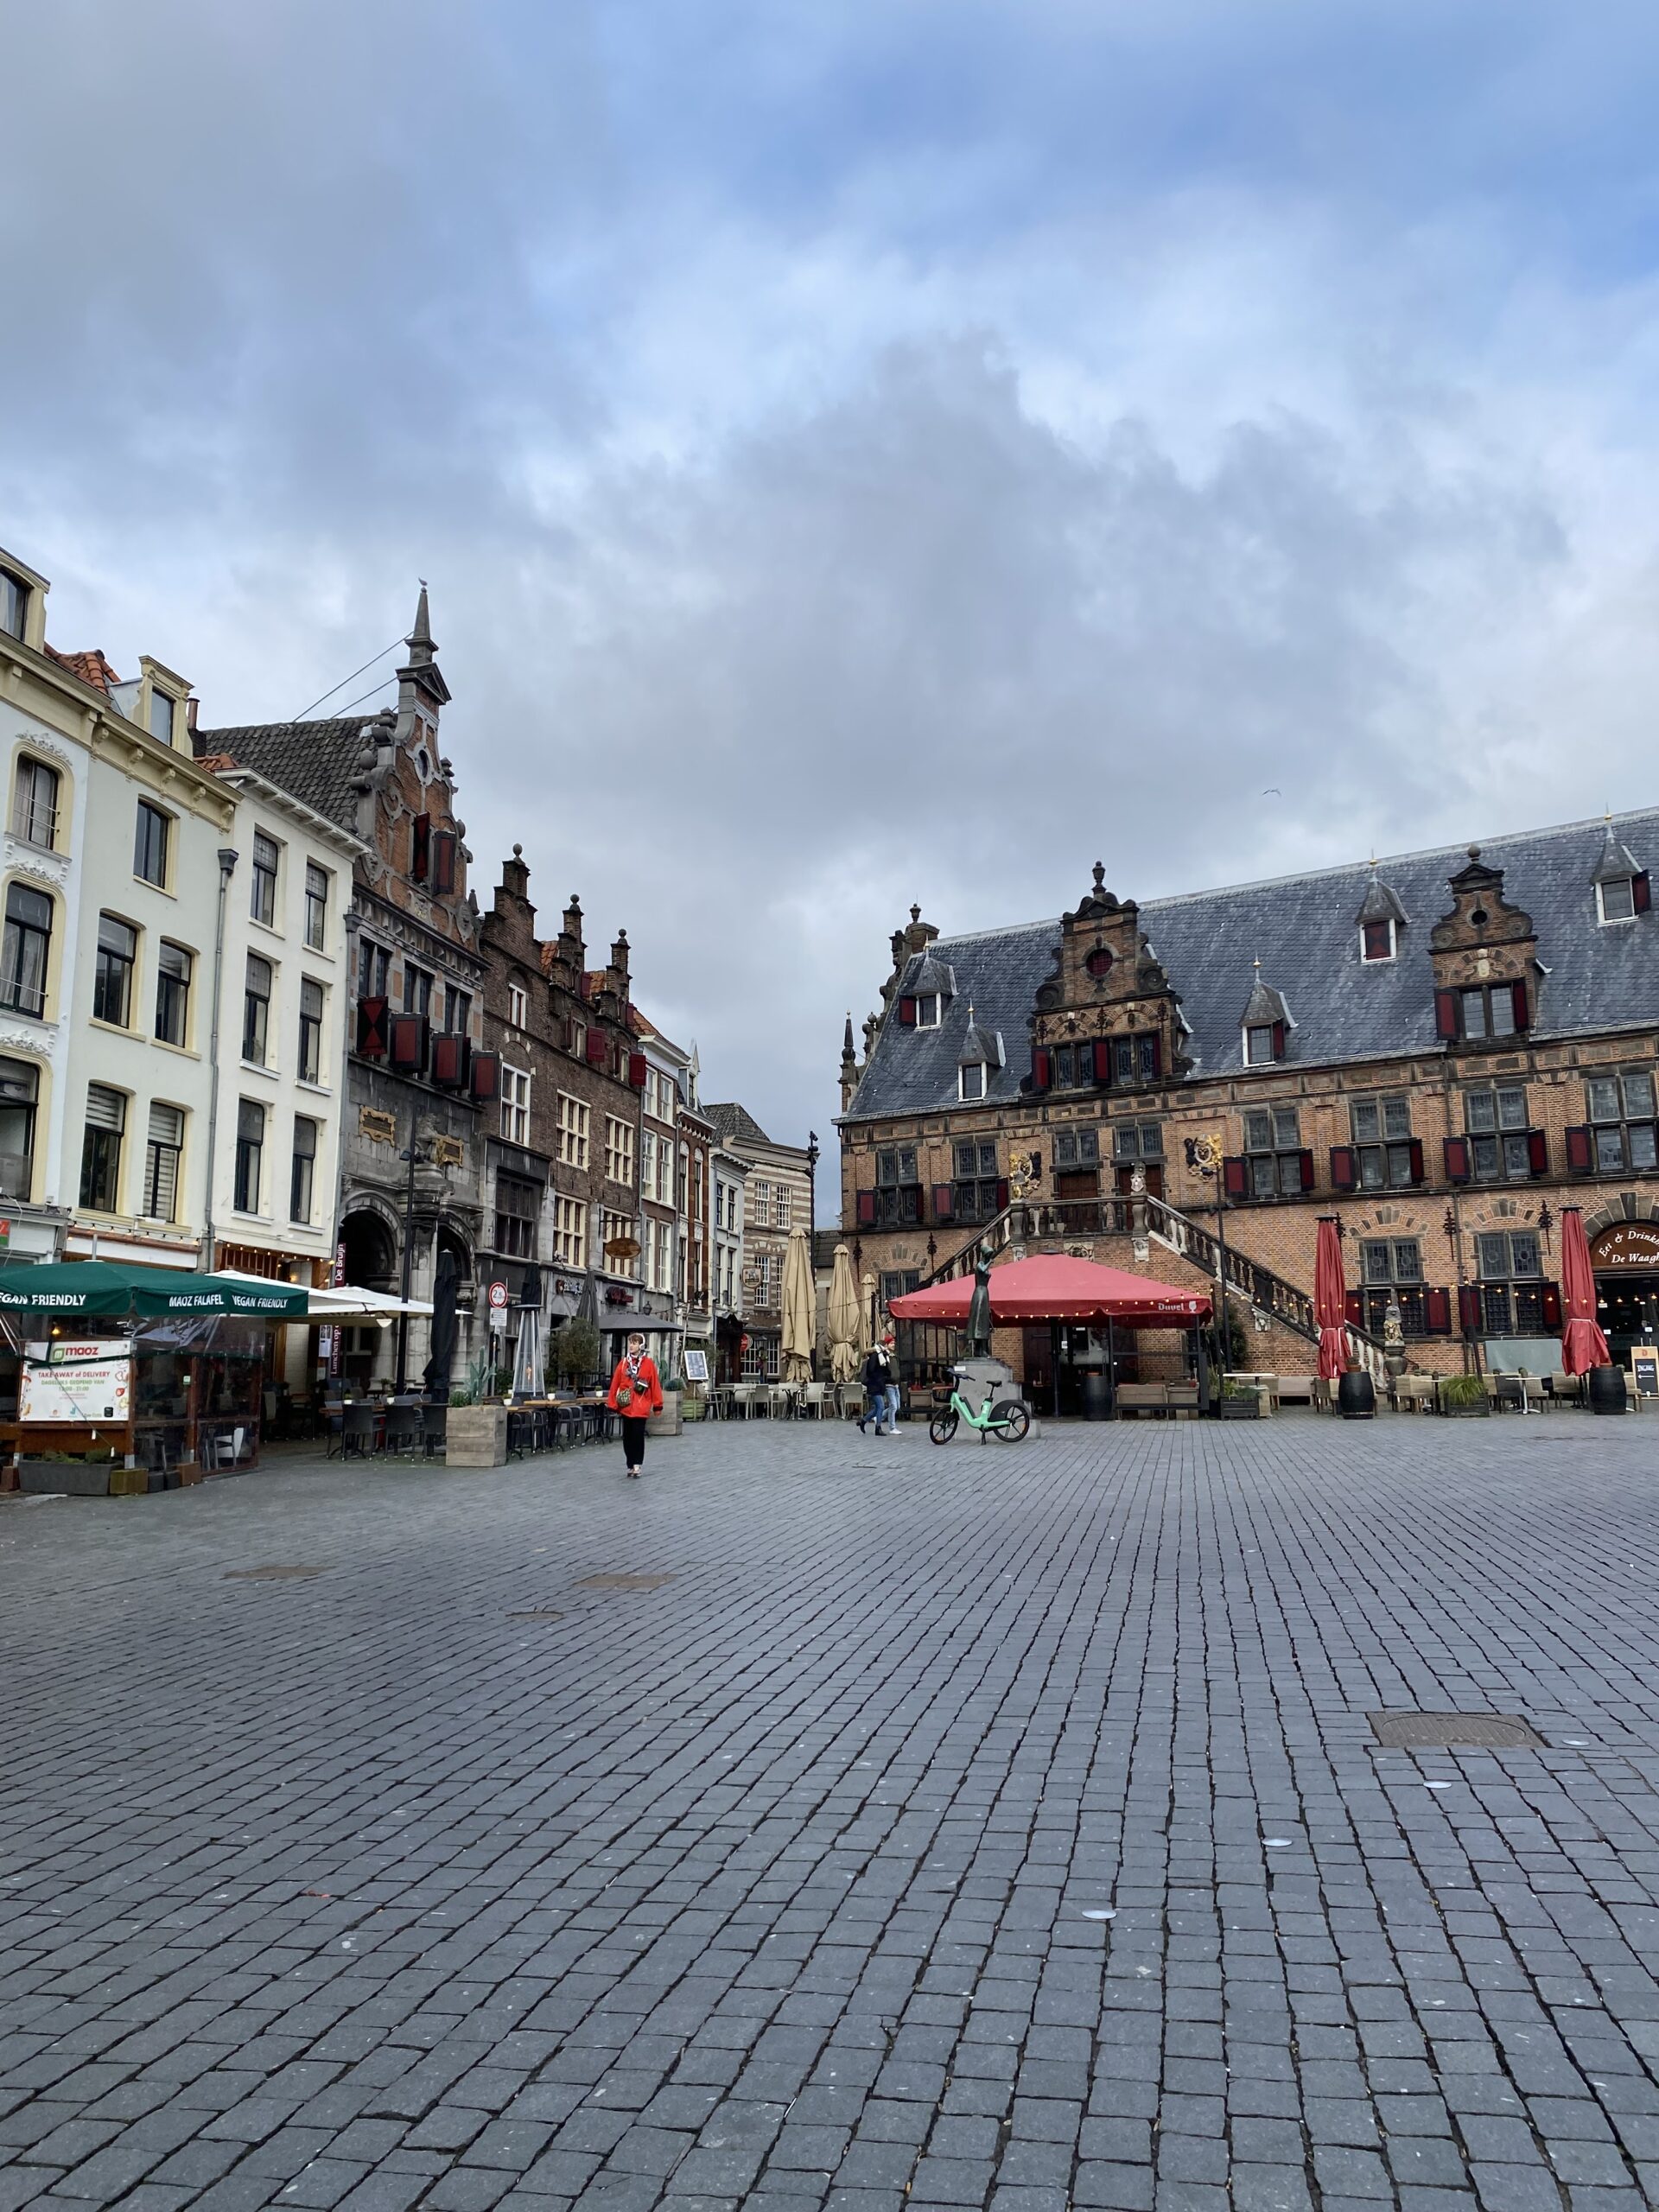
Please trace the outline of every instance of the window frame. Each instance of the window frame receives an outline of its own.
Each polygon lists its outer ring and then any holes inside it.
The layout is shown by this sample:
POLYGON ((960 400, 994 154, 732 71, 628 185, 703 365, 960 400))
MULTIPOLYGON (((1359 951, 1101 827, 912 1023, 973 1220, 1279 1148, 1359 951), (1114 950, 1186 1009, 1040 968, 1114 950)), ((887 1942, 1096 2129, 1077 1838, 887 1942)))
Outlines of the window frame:
POLYGON ((988 1095, 989 1068, 988 1063, 982 1061, 961 1063, 958 1067, 958 1097, 960 1103, 982 1103, 988 1095), (970 1085, 969 1077, 976 1078, 976 1087, 970 1085))
POLYGON ((1411 1093, 1389 1091, 1365 1093, 1350 1097, 1351 1144, 1355 1163, 1355 1190, 1366 1192, 1418 1187, 1413 1171, 1413 1147, 1419 1143, 1411 1127, 1411 1093), (1376 1134, 1362 1133, 1361 1115, 1370 1113, 1376 1116, 1376 1134), (1390 1114, 1396 1110, 1404 1120, 1404 1129, 1390 1127, 1390 1114))
POLYGON ((108 1085, 90 1083, 87 1088, 88 1108, 94 1091, 118 1102, 119 1119, 112 1122, 84 1120, 79 1205, 80 1211, 113 1216, 120 1215, 121 1183, 124 1169, 124 1141, 131 1099, 128 1094, 108 1085), (101 1181, 89 1196, 89 1173, 94 1158, 100 1160, 108 1176, 108 1203, 100 1202, 101 1181))
POLYGON ((529 1144, 532 1071, 513 1066, 503 1058, 500 1070, 500 1135, 502 1141, 524 1147, 529 1144))
POLYGON ((316 1162, 320 1149, 321 1121, 312 1116, 295 1116, 290 1148, 289 1222, 301 1226, 314 1226, 316 1162), (311 1147, 309 1153, 302 1152, 300 1136, 302 1128, 311 1131, 311 1147), (302 1208, 302 1181, 303 1181, 303 1204, 302 1208))
POLYGON ((132 873, 136 880, 168 892, 174 859, 175 817, 149 798, 140 797, 137 802, 135 822, 135 842, 132 873), (159 874, 149 874, 148 864, 155 845, 159 845, 159 874))
MULTIPOLYGON (((22 1152, 0 1150, 0 1163, 13 1161, 22 1163, 22 1189, 7 1189, 6 1183, 18 1180, 0 1164, 0 1197, 20 1204, 32 1201, 35 1177, 35 1154, 40 1102, 41 1069, 36 1063, 9 1053, 0 1058, 0 1071, 21 1070, 28 1083, 27 1096, 12 1096, 0 1090, 0 1134, 8 1131, 11 1116, 21 1116, 24 1147, 22 1152)), ((9 1072, 0 1073, 0 1085, 10 1085, 16 1079, 9 1072)))
POLYGON ((37 851, 60 851, 59 830, 61 809, 62 771, 24 748, 18 750, 14 764, 10 835, 37 851), (48 779, 52 795, 45 808, 47 836, 43 838, 35 833, 39 827, 40 805, 37 794, 38 779, 48 779), (24 804, 25 776, 28 779, 29 801, 24 804))
POLYGON ((496 1178, 494 1200, 495 1230, 494 1250, 502 1256, 536 1263, 537 1257, 542 1186, 530 1179, 499 1171, 496 1178), (505 1205, 504 1197, 512 1197, 517 1203, 505 1205))
POLYGON ((171 1224, 177 1222, 185 1135, 188 1125, 187 1110, 166 1101, 151 1100, 146 1136, 140 1217, 171 1224), (164 1155, 171 1155, 172 1209, 164 1212, 160 1208, 161 1164, 164 1155), (158 1109, 178 1116, 178 1135, 171 1141, 156 1136, 154 1122, 158 1109))
POLYGON ((1361 964, 1385 964, 1396 959, 1398 952, 1396 923, 1391 915, 1364 921, 1359 926, 1361 964), (1386 932, 1386 950, 1374 952, 1370 948, 1370 933, 1379 930, 1386 932))
POLYGON ((253 835, 250 885, 249 918, 257 925, 272 930, 277 929, 278 896, 283 849, 281 842, 264 830, 256 828, 253 835))
POLYGON ((1250 1198, 1300 1198, 1306 1192, 1299 1109, 1295 1104, 1270 1103, 1243 1109, 1242 1151, 1250 1198), (1265 1122, 1267 1142, 1253 1141, 1262 1132, 1251 1125, 1265 1122))
POLYGON ((232 1206, 235 1211, 258 1217, 263 1193, 264 1159, 269 1122, 268 1109, 261 1101, 238 1098, 234 1153, 232 1206), (252 1128, 251 1116, 257 1116, 257 1135, 252 1128))
POLYGON ((298 1000, 296 1080, 320 1086, 322 1082, 323 1041, 327 1014, 327 988, 320 980, 302 974, 299 983, 298 1000), (315 995, 315 1012, 309 1009, 308 999, 315 995))
POLYGON ((1599 927, 1616 926, 1637 919, 1635 879, 1630 874, 1599 880, 1596 885, 1599 927), (1621 886, 1630 902, 1628 912, 1620 913, 1608 913, 1605 894, 1610 887, 1615 884, 1621 886))
POLYGON ((557 1137, 556 1157, 559 1163, 585 1173, 589 1167, 591 1151, 591 1108, 589 1103, 566 1090, 557 1091, 557 1137))
POLYGON ((915 1011, 914 1027, 918 1029, 938 1029, 943 1026, 943 995, 938 992, 918 995, 914 999, 915 1011), (931 1007, 931 1017, 924 1010, 931 1007))
POLYGON ((27 632, 33 589, 24 579, 8 568, 0 564, 0 632, 21 643, 27 632))
POLYGON ((1631 1065, 1584 1077, 1586 1126, 1589 1133, 1592 1173, 1620 1174, 1652 1173, 1659 1162, 1659 1116, 1656 1116, 1656 1070, 1631 1065), (1618 1113, 1613 1116, 1597 1111, 1596 1092, 1609 1084, 1613 1088, 1618 1113), (1646 1108, 1632 1111, 1630 1087, 1636 1083, 1646 1086, 1646 1108), (1618 1157, 1611 1157, 1612 1141, 1616 1135, 1618 1157))
POLYGON ((121 915, 106 910, 99 912, 96 933, 92 1019, 124 1032, 130 1031, 141 931, 121 915), (106 933, 124 932, 129 943, 125 949, 105 942, 106 933), (112 988, 118 995, 118 1014, 111 1010, 112 988))
POLYGON ((327 953, 327 921, 333 882, 332 872, 317 861, 306 860, 303 923, 303 941, 307 950, 321 953, 327 953))
POLYGON ((175 1049, 189 1050, 191 996, 194 980, 194 956, 191 949, 168 938, 158 940, 156 957, 156 985, 153 1032, 155 1039, 175 1049), (179 1035, 169 1035, 163 1023, 163 1006, 177 1009, 179 1035), (166 964, 170 956, 183 962, 182 976, 166 964))
POLYGON ((0 926, 0 1011, 45 1020, 52 982, 51 965, 58 905, 52 893, 38 884, 15 877, 7 884, 3 923, 0 926), (46 923, 12 913, 13 898, 38 900, 46 910, 46 923), (25 976, 32 973, 35 957, 39 961, 38 982, 25 982, 25 976))
POLYGON ((270 1012, 276 988, 276 966, 266 956, 250 950, 245 956, 243 1025, 241 1044, 241 1059, 245 1065, 269 1070, 270 1012), (255 966, 264 969, 267 983, 263 995, 253 988, 255 966), (257 1044, 257 1052, 251 1048, 257 1044))

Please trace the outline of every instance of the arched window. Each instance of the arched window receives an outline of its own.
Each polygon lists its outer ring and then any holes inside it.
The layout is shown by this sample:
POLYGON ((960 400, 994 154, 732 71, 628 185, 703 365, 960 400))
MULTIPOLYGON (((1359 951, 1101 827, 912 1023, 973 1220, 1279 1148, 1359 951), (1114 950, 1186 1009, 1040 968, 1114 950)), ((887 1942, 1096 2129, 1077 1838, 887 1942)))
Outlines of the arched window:
POLYGON ((27 842, 47 850, 55 848, 60 789, 60 777, 54 769, 25 753, 17 760, 10 834, 27 842))
POLYGON ((22 881, 14 880, 7 889, 3 944, 0 948, 0 1009, 38 1017, 44 1013, 53 920, 53 901, 46 893, 22 881))

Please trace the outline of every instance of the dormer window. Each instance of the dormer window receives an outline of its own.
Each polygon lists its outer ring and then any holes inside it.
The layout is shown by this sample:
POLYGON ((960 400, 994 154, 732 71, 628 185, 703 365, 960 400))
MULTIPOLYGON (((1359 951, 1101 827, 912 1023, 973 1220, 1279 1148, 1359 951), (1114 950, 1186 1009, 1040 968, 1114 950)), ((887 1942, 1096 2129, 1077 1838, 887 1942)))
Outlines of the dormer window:
POLYGON ((929 1029, 940 1027, 942 1000, 938 994, 922 994, 918 995, 915 1001, 916 1010, 915 1026, 918 1028, 929 1029))
POLYGON ((3 569, 0 569, 0 632, 21 641, 23 638, 29 596, 28 588, 22 580, 3 569))
POLYGON ((1285 1058, 1291 1020, 1283 996, 1262 980, 1260 958, 1255 962, 1255 981, 1241 1020, 1243 1061, 1248 1066, 1271 1065, 1285 1058))
POLYGON ((1604 925, 1627 921, 1650 909, 1650 889, 1649 878, 1644 871, 1629 875, 1618 875, 1603 880, 1597 884, 1599 922, 1604 925))
POLYGON ((975 1061, 963 1064, 958 1069, 959 1099, 964 1102, 982 1101, 987 1095, 988 1071, 984 1062, 975 1061))
POLYGON ((176 703, 171 696, 158 687, 152 685, 149 707, 149 728, 151 734, 169 748, 173 746, 176 703))
POLYGON ((1270 1064, 1280 1056, 1274 1046, 1277 1025, 1261 1024, 1249 1027, 1244 1031, 1246 1064, 1252 1065, 1270 1064))
POLYGON ((1395 959, 1396 952, 1395 925, 1392 916, 1365 921, 1361 927, 1362 958, 1367 963, 1395 959))

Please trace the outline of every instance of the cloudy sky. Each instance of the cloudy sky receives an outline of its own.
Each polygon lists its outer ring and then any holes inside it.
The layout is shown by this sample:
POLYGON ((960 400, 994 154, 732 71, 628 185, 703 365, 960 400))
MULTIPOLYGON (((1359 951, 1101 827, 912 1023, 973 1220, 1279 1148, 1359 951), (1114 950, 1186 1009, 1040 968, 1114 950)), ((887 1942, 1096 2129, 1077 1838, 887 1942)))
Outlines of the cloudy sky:
POLYGON ((644 1003, 703 1057, 707 1096, 741 1096, 778 1136, 830 1135, 842 1014, 867 1012, 911 901, 948 931, 1059 912, 1102 857, 1120 894, 1150 895, 1652 802, 1659 702, 1658 12, 1633 0, 141 0, 7 7, 9 219, 0 242, 0 539, 50 576, 53 641, 103 647, 124 674, 147 650, 193 678, 212 723, 292 715, 405 629, 423 575, 454 703, 445 717, 482 899, 516 839, 548 913, 579 888, 596 942, 626 924, 644 1003))

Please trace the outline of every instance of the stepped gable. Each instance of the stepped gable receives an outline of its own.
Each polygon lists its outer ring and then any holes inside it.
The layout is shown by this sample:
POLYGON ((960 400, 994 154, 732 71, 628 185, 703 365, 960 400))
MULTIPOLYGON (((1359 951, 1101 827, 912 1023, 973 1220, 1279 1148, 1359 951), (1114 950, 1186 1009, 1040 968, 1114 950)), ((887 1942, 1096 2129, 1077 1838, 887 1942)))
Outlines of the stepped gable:
MULTIPOLYGON (((1295 1012, 1297 1065, 1305 1067, 1438 1050, 1429 929, 1402 929, 1397 958, 1363 963, 1357 920, 1371 892, 1371 862, 1139 903, 1139 928, 1179 999, 1193 1077, 1226 1074, 1242 1068, 1239 957, 1256 956, 1295 1012)), ((1534 1040, 1659 1025, 1659 917, 1611 927, 1600 925, 1593 888, 1609 833, 1602 818, 1482 841, 1482 861, 1502 873, 1504 904, 1529 916, 1543 974, 1535 974, 1534 1040)), ((1013 1103, 1028 1069, 1021 1049, 1044 983, 1055 975, 1063 929, 1058 918, 933 942, 931 957, 952 966, 958 994, 938 1030, 920 1031, 883 1021, 847 1118, 856 1120, 940 1110, 957 1103, 957 1071, 971 1001, 981 1026, 1003 1032, 1010 1064, 992 1074, 988 1103, 1013 1103)), ((1451 880, 1469 866, 1466 844, 1381 859, 1376 865, 1403 914, 1439 918, 1452 903, 1451 880)), ((1659 850, 1659 809, 1619 817, 1619 839, 1638 854, 1659 850)), ((895 996, 909 989, 921 959, 916 955, 898 978, 895 996)))

